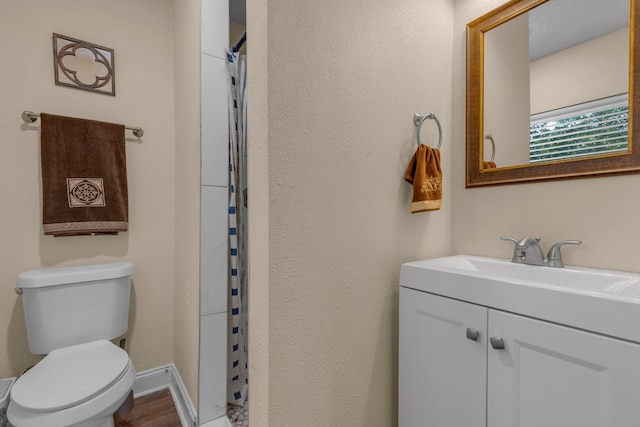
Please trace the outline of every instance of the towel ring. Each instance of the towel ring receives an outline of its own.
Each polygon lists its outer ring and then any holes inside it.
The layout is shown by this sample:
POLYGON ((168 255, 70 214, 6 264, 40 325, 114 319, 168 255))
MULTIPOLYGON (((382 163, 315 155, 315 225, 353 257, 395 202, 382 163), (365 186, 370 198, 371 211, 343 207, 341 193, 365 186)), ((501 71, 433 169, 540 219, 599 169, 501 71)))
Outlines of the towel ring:
POLYGON ((491 143, 492 149, 492 155, 490 161, 493 162, 495 157, 496 149, 495 142, 493 138, 492 134, 487 134, 484 138, 484 139, 488 139, 491 143))
POLYGON ((436 149, 440 149, 442 142, 442 130, 441 125, 438 119, 434 113, 427 113, 426 115, 422 115, 417 113, 414 116, 414 122, 417 129, 416 133, 417 143, 418 146, 421 145, 421 141, 420 136, 421 128, 425 120, 426 119, 430 119, 434 120, 438 128, 438 144, 436 149))

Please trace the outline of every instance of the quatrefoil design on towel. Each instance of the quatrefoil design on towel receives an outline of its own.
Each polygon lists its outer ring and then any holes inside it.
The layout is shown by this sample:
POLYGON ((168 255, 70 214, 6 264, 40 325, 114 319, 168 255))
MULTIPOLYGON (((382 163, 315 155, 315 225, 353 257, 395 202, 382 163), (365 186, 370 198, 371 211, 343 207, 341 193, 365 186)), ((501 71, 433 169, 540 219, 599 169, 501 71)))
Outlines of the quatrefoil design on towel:
POLYGON ((67 191, 69 207, 104 207, 105 205, 103 178, 67 178, 67 191))

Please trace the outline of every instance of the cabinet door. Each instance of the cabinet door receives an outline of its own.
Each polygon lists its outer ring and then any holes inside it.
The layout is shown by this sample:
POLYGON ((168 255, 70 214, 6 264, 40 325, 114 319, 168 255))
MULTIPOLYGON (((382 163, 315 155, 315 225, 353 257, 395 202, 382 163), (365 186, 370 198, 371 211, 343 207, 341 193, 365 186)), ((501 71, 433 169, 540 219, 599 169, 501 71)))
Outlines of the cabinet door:
POLYGON ((486 420, 486 332, 487 308, 400 287, 399 343, 399 427, 484 427, 486 420), (467 338, 467 327, 478 331, 477 342, 467 338))
POLYGON ((631 427, 640 425, 640 417, 636 411, 640 400, 640 345, 595 334, 506 313, 489 310, 489 337, 501 337, 504 341, 504 350, 495 350, 489 344, 488 357, 488 398, 487 413, 488 427, 631 427))

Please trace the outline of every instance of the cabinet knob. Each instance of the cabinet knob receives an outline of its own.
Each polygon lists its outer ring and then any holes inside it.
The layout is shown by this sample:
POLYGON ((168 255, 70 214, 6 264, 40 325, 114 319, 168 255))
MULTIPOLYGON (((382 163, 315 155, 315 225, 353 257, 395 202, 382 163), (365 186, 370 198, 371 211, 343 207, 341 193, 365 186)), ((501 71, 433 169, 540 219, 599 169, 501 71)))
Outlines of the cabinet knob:
POLYGON ((497 350, 501 350, 505 349, 505 347, 504 340, 500 337, 491 337, 490 340, 491 345, 493 349, 497 350))
POLYGON ((466 337, 470 340, 474 341, 478 341, 480 333, 476 330, 471 328, 467 328, 466 331, 466 337))

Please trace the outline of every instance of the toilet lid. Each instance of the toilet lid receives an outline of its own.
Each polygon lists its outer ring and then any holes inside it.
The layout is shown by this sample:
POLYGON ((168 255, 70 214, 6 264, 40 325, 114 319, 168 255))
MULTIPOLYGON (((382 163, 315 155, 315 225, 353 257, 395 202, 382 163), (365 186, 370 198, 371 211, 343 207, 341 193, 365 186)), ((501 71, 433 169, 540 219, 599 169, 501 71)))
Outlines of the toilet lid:
POLYGON ((11 391, 11 401, 23 410, 33 412, 50 412, 65 409, 79 404, 91 399, 118 381, 125 373, 129 365, 129 357, 125 351, 106 340, 100 340, 92 342, 54 350, 41 361, 23 375, 15 382, 11 391))

